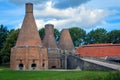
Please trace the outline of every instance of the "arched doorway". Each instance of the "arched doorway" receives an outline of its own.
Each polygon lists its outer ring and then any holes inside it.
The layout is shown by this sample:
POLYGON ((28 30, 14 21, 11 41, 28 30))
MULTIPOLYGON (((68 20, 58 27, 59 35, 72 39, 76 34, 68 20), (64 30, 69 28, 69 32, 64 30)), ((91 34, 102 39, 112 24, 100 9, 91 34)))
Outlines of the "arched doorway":
POLYGON ((19 69, 22 70, 23 70, 24 64, 22 63, 19 64, 19 69))
POLYGON ((23 70, 24 69, 24 65, 22 59, 18 60, 21 62, 18 64, 18 70, 23 70))
POLYGON ((31 68, 34 70, 37 66, 34 62, 32 65, 31 63, 31 68))
POLYGON ((36 65, 35 60, 33 60, 33 63, 31 65, 32 70, 35 70, 37 66, 37 63, 36 65))
POLYGON ((56 66, 53 66, 50 68, 55 69, 56 69, 56 66))

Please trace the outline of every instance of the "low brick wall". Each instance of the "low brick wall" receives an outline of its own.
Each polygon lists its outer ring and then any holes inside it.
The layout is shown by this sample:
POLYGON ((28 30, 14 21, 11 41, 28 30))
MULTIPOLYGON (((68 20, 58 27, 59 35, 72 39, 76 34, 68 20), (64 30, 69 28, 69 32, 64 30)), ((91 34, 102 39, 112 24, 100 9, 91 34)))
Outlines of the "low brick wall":
POLYGON ((79 56, 86 56, 99 57, 112 56, 120 56, 120 44, 91 44, 87 45, 79 46, 76 50, 77 53, 81 55, 79 56))

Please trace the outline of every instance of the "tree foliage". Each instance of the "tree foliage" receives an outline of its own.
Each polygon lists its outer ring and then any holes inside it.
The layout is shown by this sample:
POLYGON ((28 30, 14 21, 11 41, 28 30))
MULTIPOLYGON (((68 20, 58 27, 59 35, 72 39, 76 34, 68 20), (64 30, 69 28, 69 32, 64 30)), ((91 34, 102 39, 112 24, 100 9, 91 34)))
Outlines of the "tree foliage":
POLYGON ((9 32, 5 26, 1 25, 0 26, 0 51, 3 46, 3 42, 4 43, 9 32))
MULTIPOLYGON (((0 25, 0 52, 1 52, 2 47, 3 49, 3 44, 6 40, 6 38, 9 32, 5 26, 4 25, 0 25)), ((2 58, 1 53, 0 54, 0 64, 2 62, 2 58)))
POLYGON ((107 37, 107 41, 108 43, 112 43, 117 44, 115 43, 120 43, 120 30, 115 30, 108 32, 107 37))
POLYGON ((76 47, 82 44, 84 44, 84 40, 86 35, 86 31, 82 29, 77 27, 72 27, 74 28, 69 28, 69 31, 74 44, 75 47, 76 45, 76 47))
POLYGON ((45 33, 45 28, 41 28, 39 31, 39 33, 41 40, 43 40, 45 33))
POLYGON ((2 54, 0 54, 2 58, 2 63, 5 63, 10 61, 10 52, 12 47, 15 46, 16 41, 18 36, 19 30, 19 29, 15 30, 11 30, 6 39, 6 40, 3 45, 3 48, 2 48, 0 53, 2 54))
POLYGON ((85 43, 87 44, 100 43, 106 43, 107 38, 106 40, 107 36, 107 31, 106 30, 102 28, 98 28, 98 29, 90 31, 87 35, 85 39, 85 43))
POLYGON ((60 33, 58 29, 57 31, 56 27, 54 30, 54 34, 56 41, 58 41, 60 37, 60 33))

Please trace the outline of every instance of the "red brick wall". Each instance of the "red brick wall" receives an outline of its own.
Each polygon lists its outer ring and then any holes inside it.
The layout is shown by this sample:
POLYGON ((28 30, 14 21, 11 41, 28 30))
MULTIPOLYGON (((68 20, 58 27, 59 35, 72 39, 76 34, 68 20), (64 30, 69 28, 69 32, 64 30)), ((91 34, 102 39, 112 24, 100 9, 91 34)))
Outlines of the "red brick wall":
POLYGON ((33 59, 34 61, 34 63, 37 65, 36 70, 41 70, 48 69, 48 58, 47 49, 43 47, 39 48, 41 47, 31 46, 30 48, 30 45, 27 49, 24 45, 24 47, 19 47, 13 48, 12 47, 11 52, 10 64, 12 64, 10 66, 12 70, 19 70, 21 69, 17 66, 21 63, 25 66, 23 70, 34 70, 31 68, 31 64, 33 64, 33 59), (22 62, 19 61, 22 60, 22 62), (43 65, 44 62, 44 67, 43 65))
POLYGON ((87 56, 98 57, 111 56, 120 56, 120 44, 88 44, 90 45, 79 46, 76 50, 77 54, 78 53, 82 56, 87 56))

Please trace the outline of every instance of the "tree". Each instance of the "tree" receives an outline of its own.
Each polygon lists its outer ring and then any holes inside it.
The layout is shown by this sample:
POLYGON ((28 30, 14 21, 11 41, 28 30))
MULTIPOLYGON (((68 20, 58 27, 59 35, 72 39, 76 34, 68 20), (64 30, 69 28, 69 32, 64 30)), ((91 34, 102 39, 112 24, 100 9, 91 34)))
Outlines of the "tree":
POLYGON ((3 46, 3 42, 4 43, 9 32, 5 26, 1 25, 0 26, 0 51, 3 46))
POLYGON ((107 37, 107 31, 106 30, 102 28, 98 28, 98 29, 90 31, 87 35, 85 40, 86 42, 84 43, 88 44, 99 43, 106 43, 107 37))
POLYGON ((54 35, 57 42, 58 41, 60 37, 60 33, 55 27, 54 31, 54 35))
POLYGON ((120 43, 120 30, 115 30, 108 32, 107 37, 107 41, 108 43, 112 43, 117 44, 115 43, 120 43))
POLYGON ((74 28, 69 28, 69 31, 72 39, 75 47, 80 46, 78 45, 84 44, 84 39, 86 35, 86 31, 82 29, 77 27, 72 27, 74 28))
MULTIPOLYGON (((9 32, 5 26, 1 25, 0 26, 0 50, 1 52, 1 50, 3 46, 3 44, 6 40, 6 38, 9 32)), ((0 64, 2 60, 1 61, 2 56, 1 56, 0 57, 0 64)), ((0 53, 0 55, 2 54, 0 53)))
MULTIPOLYGON (((40 36, 42 40, 43 40, 43 39, 45 35, 45 28, 41 28, 39 31, 40 36)), ((57 42, 60 36, 60 32, 56 29, 54 29, 54 35, 57 42)))
POLYGON ((10 57, 11 49, 14 45, 15 46, 16 41, 18 36, 19 30, 19 29, 15 30, 11 30, 7 37, 5 43, 4 41, 3 47, 0 52, 1 54, 0 55, 2 58, 2 63, 5 63, 10 61, 10 57))
POLYGON ((41 40, 43 40, 45 33, 45 28, 41 28, 39 31, 39 33, 41 40))

